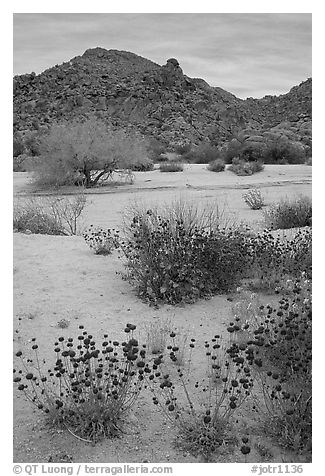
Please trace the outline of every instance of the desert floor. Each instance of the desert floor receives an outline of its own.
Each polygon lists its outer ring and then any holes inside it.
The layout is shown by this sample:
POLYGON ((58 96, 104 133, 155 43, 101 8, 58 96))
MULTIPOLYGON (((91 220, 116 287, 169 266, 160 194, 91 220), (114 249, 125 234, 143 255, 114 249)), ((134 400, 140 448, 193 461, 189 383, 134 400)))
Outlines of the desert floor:
MULTIPOLYGON (((204 342, 215 334, 226 334, 225 328, 231 317, 233 303, 226 294, 181 307, 166 305, 155 309, 140 301, 129 283, 123 280, 118 272, 123 271, 123 264, 116 251, 110 256, 95 256, 81 236, 63 237, 14 233, 14 331, 14 351, 29 349, 32 337, 37 337, 41 355, 49 363, 54 361, 53 344, 58 336, 77 336, 80 323, 98 339, 107 331, 113 339, 123 340, 123 328, 128 321, 136 324, 140 340, 146 340, 146 327, 153 322, 168 323, 181 334, 204 342), (58 322, 63 319, 68 320, 68 327, 60 330, 58 322)), ((169 203, 180 197, 189 198, 196 201, 215 200, 237 221, 244 221, 255 227, 262 227, 262 212, 249 209, 242 197, 245 190, 257 186, 261 188, 267 205, 283 197, 292 197, 302 194, 311 196, 311 167, 302 165, 288 166, 266 166, 264 171, 251 177, 238 177, 230 172, 214 173, 207 171, 204 165, 193 165, 178 173, 162 173, 158 170, 135 174, 135 184, 101 188, 87 193, 87 205, 84 215, 84 225, 121 227, 123 211, 136 202, 145 204, 149 207, 155 204, 169 203)), ((141 395, 133 412, 125 423, 125 433, 122 438, 103 441, 93 446, 78 440, 68 432, 48 429, 42 414, 38 412, 15 389, 14 394, 14 462, 67 462, 71 456, 74 462, 110 463, 115 462, 200 462, 201 460, 178 448, 174 443, 176 432, 152 404, 149 392, 141 395)), ((262 435, 256 433, 250 461, 297 461, 297 455, 289 454, 262 435), (265 449, 264 455, 256 449, 258 445, 265 449)), ((14 200, 23 200, 27 195, 44 193, 34 190, 27 173, 14 173, 14 200)), ((215 462, 244 462, 243 456, 236 450, 230 454, 225 450, 215 456, 215 462)), ((204 361, 197 357, 193 362, 193 377, 202 373, 204 361)), ((264 303, 276 300, 275 296, 260 296, 264 303)), ((253 416, 247 415, 247 421, 253 426, 253 416)), ((62 193, 71 194, 71 188, 62 193)))

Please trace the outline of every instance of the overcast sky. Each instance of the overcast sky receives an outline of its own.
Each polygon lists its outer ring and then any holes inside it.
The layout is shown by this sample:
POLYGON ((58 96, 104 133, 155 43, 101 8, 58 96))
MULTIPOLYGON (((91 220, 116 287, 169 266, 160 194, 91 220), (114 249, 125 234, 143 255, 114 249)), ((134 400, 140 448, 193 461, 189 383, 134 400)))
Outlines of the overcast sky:
POLYGON ((218 13, 174 14, 165 13, 87 14, 30 14, 14 14, 14 75, 33 72, 39 73, 48 68, 82 54, 86 49, 99 46, 108 49, 119 49, 133 52, 162 65, 171 57, 177 58, 185 74, 191 77, 202 77, 212 86, 219 86, 242 98, 286 93, 290 88, 311 76, 311 14, 288 13, 270 14, 265 13, 225 14, 218 13))

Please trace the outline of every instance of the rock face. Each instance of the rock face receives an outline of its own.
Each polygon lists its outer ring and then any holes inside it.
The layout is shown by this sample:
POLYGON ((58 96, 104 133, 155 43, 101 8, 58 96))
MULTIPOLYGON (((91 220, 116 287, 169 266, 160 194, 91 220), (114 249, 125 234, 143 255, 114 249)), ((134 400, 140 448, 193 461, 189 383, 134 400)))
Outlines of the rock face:
POLYGON ((311 133, 311 79, 291 89, 290 93, 280 96, 267 96, 262 99, 252 99, 242 100, 221 88, 209 86, 204 80, 185 76, 176 58, 171 58, 162 66, 132 53, 123 51, 94 48, 85 51, 84 55, 76 57, 65 63, 53 67, 38 75, 32 73, 14 77, 14 130, 16 134, 23 134, 48 127, 54 121, 70 120, 95 114, 113 127, 136 130, 146 136, 153 137, 171 145, 189 142, 198 144, 202 141, 211 141, 216 144, 222 144, 240 130, 254 137, 261 137, 268 131, 276 135, 284 131, 296 140, 309 138, 311 133))

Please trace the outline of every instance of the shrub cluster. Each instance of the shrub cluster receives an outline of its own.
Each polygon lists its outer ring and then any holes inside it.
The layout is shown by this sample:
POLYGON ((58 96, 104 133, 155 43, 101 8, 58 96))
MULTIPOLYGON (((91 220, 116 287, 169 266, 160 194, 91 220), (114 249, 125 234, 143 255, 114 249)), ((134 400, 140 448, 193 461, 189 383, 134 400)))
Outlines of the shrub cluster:
POLYGON ((300 227, 312 226, 312 200, 307 196, 301 196, 293 200, 285 199, 281 200, 264 211, 264 217, 267 228, 278 229, 286 229, 300 227))
POLYGON ((112 253, 113 249, 118 248, 119 244, 119 232, 112 229, 104 229, 100 227, 94 228, 93 225, 90 225, 89 229, 84 232, 83 236, 86 242, 96 255, 108 255, 112 253))
POLYGON ((300 144, 295 143, 283 138, 278 140, 267 140, 264 142, 258 142, 254 143, 237 140, 232 140, 222 152, 222 156, 226 163, 231 163, 234 158, 238 158, 243 161, 256 162, 261 162, 267 164, 303 164, 306 159, 306 154, 309 153, 307 148, 302 147, 300 144))
POLYGON ((67 428, 70 432, 79 438, 95 442, 104 437, 110 437, 119 436, 121 429, 121 418, 133 405, 142 388, 145 373, 152 372, 146 360, 145 346, 140 346, 138 341, 133 334, 136 326, 132 324, 127 324, 125 330, 127 338, 121 344, 117 341, 108 340, 109 336, 105 334, 102 342, 98 347, 93 336, 86 331, 83 325, 79 326, 80 332, 77 339, 60 337, 54 344, 54 349, 56 360, 53 366, 46 371, 40 364, 41 360, 38 354, 38 346, 34 337, 32 341, 32 350, 34 354, 32 359, 23 356, 22 351, 17 351, 16 356, 21 360, 21 367, 14 370, 14 380, 18 388, 33 405, 46 414, 51 424, 67 428))

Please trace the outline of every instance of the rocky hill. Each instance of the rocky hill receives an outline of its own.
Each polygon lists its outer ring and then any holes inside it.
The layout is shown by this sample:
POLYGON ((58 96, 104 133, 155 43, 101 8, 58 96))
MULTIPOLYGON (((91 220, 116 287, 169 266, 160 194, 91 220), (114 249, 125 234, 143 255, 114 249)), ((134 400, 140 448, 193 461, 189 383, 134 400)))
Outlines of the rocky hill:
POLYGON ((211 86, 202 79, 190 78, 184 74, 177 60, 171 57, 163 66, 129 52, 94 48, 86 51, 82 56, 78 56, 65 63, 53 67, 38 75, 32 73, 14 77, 14 130, 16 134, 21 135, 46 128, 55 121, 68 120, 95 114, 113 126, 136 130, 146 136, 153 137, 171 145, 189 142, 198 144, 202 141, 211 141, 216 144, 222 144, 240 131, 249 136, 260 136, 275 128, 286 131, 297 141, 309 134, 311 127, 311 79, 291 89, 289 93, 279 96, 267 96, 262 99, 249 99, 243 100, 220 88, 211 86))

